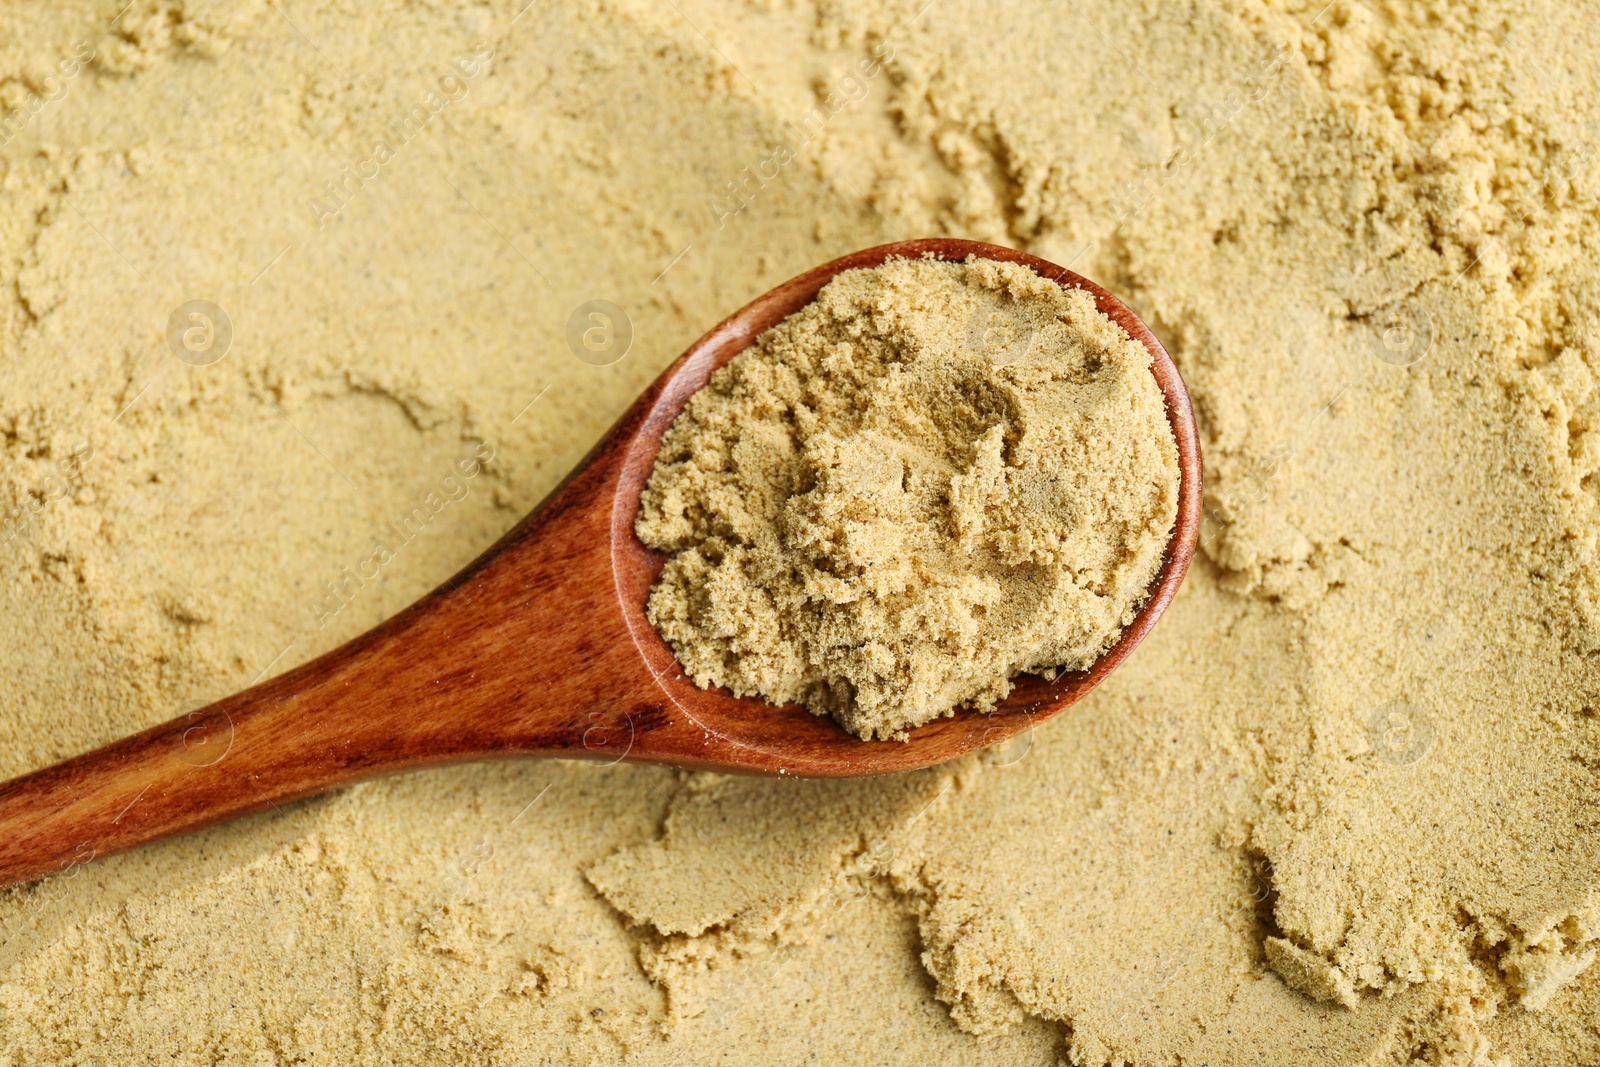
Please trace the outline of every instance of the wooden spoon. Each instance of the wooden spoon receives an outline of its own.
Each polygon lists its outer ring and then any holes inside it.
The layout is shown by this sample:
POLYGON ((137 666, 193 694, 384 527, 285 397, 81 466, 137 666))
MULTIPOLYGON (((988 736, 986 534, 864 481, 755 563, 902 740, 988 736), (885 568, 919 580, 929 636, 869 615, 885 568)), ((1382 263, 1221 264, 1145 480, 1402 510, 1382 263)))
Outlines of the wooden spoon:
POLYGON ((966 240, 917 240, 858 251, 792 279, 731 316, 690 347, 632 406, 572 474, 508 534, 460 573, 401 613, 348 644, 259 685, 110 745, 0 785, 0 886, 61 872, 92 859, 373 776, 431 764, 516 756, 626 760, 737 773, 833 777, 873 775, 922 768, 1011 737, 1075 702, 1122 662, 1152 627, 1182 581, 1194 549, 1201 507, 1201 461, 1190 401, 1174 363, 1142 322, 1114 296, 1076 274, 1020 252, 966 240), (821 287, 842 270, 930 254, 947 261, 976 256, 1025 264, 1041 275, 1094 294, 1098 308, 1149 349, 1177 442, 1181 479, 1176 523, 1161 571, 1139 615, 1092 669, 1046 680, 1025 675, 992 714, 963 711, 911 730, 908 741, 862 741, 797 705, 779 707, 694 686, 644 614, 647 595, 665 560, 636 539, 632 525, 664 431, 709 376, 763 331, 812 300, 821 287))

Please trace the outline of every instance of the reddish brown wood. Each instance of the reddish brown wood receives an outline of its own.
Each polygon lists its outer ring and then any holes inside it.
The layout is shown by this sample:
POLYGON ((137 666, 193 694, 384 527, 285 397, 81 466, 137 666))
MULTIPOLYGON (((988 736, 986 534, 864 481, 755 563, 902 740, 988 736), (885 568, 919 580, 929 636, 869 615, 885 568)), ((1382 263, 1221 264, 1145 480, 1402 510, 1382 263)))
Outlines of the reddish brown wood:
POLYGON ((362 637, 280 676, 203 709, 0 786, 0 886, 25 881, 98 857, 369 777, 424 765, 510 756, 554 756, 637 761, 739 773, 833 777, 870 775, 921 768, 1010 737, 1077 701, 1129 655, 1176 593, 1194 550, 1200 512, 1201 462, 1190 401, 1177 369, 1150 331, 1118 299, 1076 274, 1020 252, 970 241, 922 239, 858 251, 792 279, 728 318, 699 340, 639 398, 568 479, 499 542, 440 588, 362 637), (641 493, 666 427, 711 374, 760 333, 809 301, 840 270, 928 254, 954 261, 973 255, 1022 263, 1044 276, 1093 293, 1099 308, 1150 350, 1175 432, 1182 474, 1176 527, 1151 597, 1115 646, 1089 670, 1050 680, 1025 675, 993 714, 965 712, 913 729, 908 742, 862 741, 797 706, 776 707, 693 686, 643 614, 647 594, 663 562, 631 532, 641 493))

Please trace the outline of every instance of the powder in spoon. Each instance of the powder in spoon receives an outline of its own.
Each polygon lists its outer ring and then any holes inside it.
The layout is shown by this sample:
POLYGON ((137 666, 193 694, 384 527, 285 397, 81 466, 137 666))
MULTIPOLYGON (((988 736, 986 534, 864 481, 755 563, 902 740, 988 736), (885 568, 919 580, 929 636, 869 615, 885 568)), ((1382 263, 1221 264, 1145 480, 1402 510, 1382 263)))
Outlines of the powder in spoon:
POLYGON ((778 703, 799 701, 862 737, 889 738, 967 704, 987 711, 1010 691, 1015 674, 1085 668, 1104 652, 1133 619, 1158 571, 1175 519, 1179 475, 1176 446, 1147 350, 1096 309, 1090 293, 1061 287, 1021 265, 973 258, 964 263, 900 259, 839 274, 809 304, 769 330, 711 377, 668 430, 641 503, 636 529, 644 543, 672 554, 649 598, 648 614, 695 682, 778 703))

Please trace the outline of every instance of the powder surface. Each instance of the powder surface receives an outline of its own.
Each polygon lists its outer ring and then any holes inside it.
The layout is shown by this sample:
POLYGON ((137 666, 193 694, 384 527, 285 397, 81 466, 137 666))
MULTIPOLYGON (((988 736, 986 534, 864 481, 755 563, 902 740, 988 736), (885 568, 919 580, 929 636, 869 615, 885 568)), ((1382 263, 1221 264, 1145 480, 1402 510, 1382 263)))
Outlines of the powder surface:
POLYGON ((1147 350, 1098 310, 1087 291, 1064 288, 1018 264, 970 259, 965 264, 901 260, 837 275, 808 306, 768 330, 714 375, 665 434, 635 527, 644 543, 672 554, 649 598, 648 613, 694 681, 781 703, 800 701, 863 737, 891 738, 966 703, 986 709, 1008 693, 1017 672, 1087 669, 1132 620, 1161 564, 1175 517, 1178 480, 1176 446, 1147 350))
POLYGON ((0 893, 0 1064, 361 1065, 922 1063, 1057 1067, 1513 1065, 1592 1067, 1600 1058, 1600 9, 1590 0, 563 0, 441 0, 405 5, 312 0, 10 0, 0 13, 0 776, 24 772, 161 721, 336 647, 446 579, 539 502, 664 367, 726 313, 816 263, 888 240, 949 234, 1016 246, 1101 282, 1152 325, 1190 386, 1206 462, 1206 515, 1190 576, 1148 640, 1089 697, 1001 750, 915 775, 856 782, 757 780, 556 762, 461 766, 373 782, 0 893), (201 299, 228 313, 232 347, 206 366, 180 358, 166 337, 173 311, 201 299), (568 343, 600 299, 624 309, 612 347, 568 343), (420 508, 429 519, 401 544, 391 527, 420 508))

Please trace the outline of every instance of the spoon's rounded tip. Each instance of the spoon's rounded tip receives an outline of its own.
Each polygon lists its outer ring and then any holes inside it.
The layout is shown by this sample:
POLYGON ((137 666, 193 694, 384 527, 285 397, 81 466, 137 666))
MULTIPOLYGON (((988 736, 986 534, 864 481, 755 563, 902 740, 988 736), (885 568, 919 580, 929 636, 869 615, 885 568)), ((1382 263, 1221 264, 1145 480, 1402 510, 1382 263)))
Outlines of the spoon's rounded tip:
POLYGON ((1183 582, 1197 544, 1202 506, 1202 460, 1191 400, 1177 366, 1146 324, 1120 299, 1088 278, 1024 252, 983 242, 951 238, 928 238, 891 243, 853 252, 805 272, 757 298, 707 332, 665 371, 630 413, 633 420, 615 485, 611 526, 612 559, 618 597, 630 636, 663 696, 706 740, 694 753, 677 744, 659 750, 644 744, 633 758, 736 772, 811 777, 854 777, 919 769, 1006 741, 1078 701, 1125 660, 1151 630, 1183 582), (1175 522, 1162 565, 1143 605, 1116 642, 1087 670, 1060 674, 1048 681, 1036 675, 1017 676, 1012 692, 989 713, 962 709, 907 731, 903 740, 862 740, 798 705, 779 706, 734 697, 724 689, 700 689, 682 672, 670 648, 645 616, 645 604, 666 558, 643 545, 633 531, 641 494, 652 471, 664 432, 711 375, 767 330, 811 301, 829 280, 844 270, 877 266, 894 257, 962 261, 971 256, 1021 264, 1062 286, 1089 291, 1100 311, 1152 354, 1151 370, 1164 397, 1178 453, 1179 487, 1175 522))

